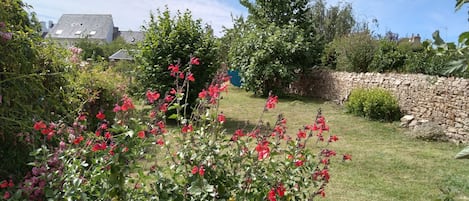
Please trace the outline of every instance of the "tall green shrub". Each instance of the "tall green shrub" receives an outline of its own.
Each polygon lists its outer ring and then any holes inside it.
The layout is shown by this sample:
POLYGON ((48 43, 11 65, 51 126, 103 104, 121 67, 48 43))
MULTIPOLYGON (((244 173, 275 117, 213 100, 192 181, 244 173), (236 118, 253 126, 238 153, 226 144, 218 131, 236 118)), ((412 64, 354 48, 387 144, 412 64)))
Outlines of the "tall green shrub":
POLYGON ((175 17, 171 17, 168 9, 163 12, 158 11, 158 17, 151 14, 149 23, 145 28, 146 36, 143 42, 139 47, 140 51, 136 56, 139 63, 137 78, 143 88, 139 91, 142 94, 149 89, 160 91, 169 91, 175 81, 168 70, 168 66, 179 63, 181 68, 190 61, 189 54, 200 59, 201 63, 190 70, 196 79, 191 85, 188 99, 188 103, 194 103, 198 94, 212 79, 219 66, 216 60, 217 56, 217 44, 213 34, 213 30, 208 27, 203 25, 200 20, 193 20, 190 11, 186 11, 183 13, 177 13, 175 17))
POLYGON ((64 59, 68 56, 67 52, 58 48, 51 44, 45 43, 38 32, 39 24, 34 17, 30 17, 27 5, 20 0, 4 0, 0 5, 0 157, 0 177, 12 176, 21 173, 25 168, 30 148, 35 145, 35 138, 29 135, 34 120, 43 119, 47 121, 61 119, 72 109, 68 101, 69 97, 65 87, 68 83, 67 73, 73 71, 64 59))
POLYGON ((334 52, 337 59, 336 69, 345 71, 356 72, 365 72, 369 71, 369 67, 374 57, 377 47, 376 41, 372 37, 369 32, 365 31, 364 32, 354 33, 350 35, 334 39, 331 46, 332 49, 328 49, 329 55, 332 54, 329 52, 334 52))
POLYGON ((398 103, 396 99, 390 92, 380 88, 373 88, 371 89, 354 89, 351 93, 349 99, 346 104, 346 108, 348 112, 353 114, 374 120, 390 121, 394 121, 400 119, 400 111, 398 103))
POLYGON ((387 39, 382 39, 378 41, 378 46, 376 51, 373 57, 373 59, 369 66, 369 71, 376 72, 398 72, 403 70, 407 55, 403 50, 398 47, 398 43, 396 41, 392 41, 387 39))

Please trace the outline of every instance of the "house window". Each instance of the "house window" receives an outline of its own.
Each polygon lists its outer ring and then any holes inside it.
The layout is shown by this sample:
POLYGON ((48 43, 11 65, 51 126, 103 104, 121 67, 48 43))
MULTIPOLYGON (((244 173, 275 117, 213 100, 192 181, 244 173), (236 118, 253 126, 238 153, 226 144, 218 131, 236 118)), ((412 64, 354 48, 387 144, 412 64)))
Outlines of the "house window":
POLYGON ((63 30, 58 30, 54 33, 58 35, 62 34, 63 30))
POLYGON ((96 31, 90 31, 89 35, 95 35, 96 33, 96 31))
POLYGON ((81 31, 77 31, 76 30, 75 35, 80 35, 81 33, 81 31))

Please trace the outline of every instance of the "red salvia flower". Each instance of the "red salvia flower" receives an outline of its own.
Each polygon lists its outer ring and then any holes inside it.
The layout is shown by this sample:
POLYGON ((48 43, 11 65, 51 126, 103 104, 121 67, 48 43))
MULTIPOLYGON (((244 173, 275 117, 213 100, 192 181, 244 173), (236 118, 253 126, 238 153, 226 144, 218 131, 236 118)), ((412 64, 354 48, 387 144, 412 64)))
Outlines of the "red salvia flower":
POLYGON ((73 144, 76 144, 74 145, 79 144, 80 144, 80 142, 84 140, 84 137, 80 135, 80 136, 74 139, 73 144))
POLYGON ((34 130, 38 131, 42 129, 44 129, 48 126, 42 121, 38 121, 40 122, 36 122, 33 127, 34 129, 34 130))
POLYGON ((139 131, 138 133, 138 137, 142 139, 145 138, 145 131, 139 131))
POLYGON ((194 75, 191 73, 189 73, 187 77, 188 80, 192 82, 196 81, 195 80, 194 75))
POLYGON ((146 93, 147 101, 148 99, 149 103, 154 103, 154 100, 155 102, 158 98, 159 100, 160 94, 157 92, 153 92, 149 90, 146 93))
POLYGON ((187 124, 189 125, 184 125, 182 129, 182 133, 192 132, 193 130, 192 124, 187 124))
POLYGON ((117 113, 118 112, 122 110, 121 108, 122 107, 117 104, 116 103, 114 109, 113 107, 113 112, 117 113))
POLYGON ((175 77, 178 72, 179 74, 179 67, 180 66, 176 65, 171 64, 168 68, 168 70, 172 71, 170 73, 171 76, 175 77))
POLYGON ((198 173, 198 167, 196 166, 194 166, 191 171, 192 174, 194 175, 198 173))
POLYGON ((219 123, 220 122, 222 125, 225 121, 225 116, 222 112, 221 114, 219 114, 217 119, 219 123))
POLYGON ((286 189, 281 182, 277 187, 276 190, 277 194, 281 197, 283 197, 285 193, 286 189))
POLYGON ((299 139, 306 138, 306 132, 300 129, 299 130, 297 134, 297 136, 299 139))
POLYGON ((329 137, 329 142, 334 142, 339 140, 338 136, 334 135, 329 137))
POLYGON ((199 168, 199 171, 198 172, 200 176, 204 176, 205 172, 204 166, 202 164, 199 168))
POLYGON ((0 184, 0 188, 7 188, 8 186, 8 181, 7 180, 3 180, 0 184))
POLYGON ((162 139, 158 139, 156 143, 159 145, 163 146, 164 145, 164 141, 162 139))
POLYGON ((8 191, 6 191, 3 196, 4 201, 5 200, 8 200, 11 196, 10 192, 8 191))
POLYGON ((198 97, 201 99, 205 99, 207 95, 207 91, 204 89, 200 92, 199 91, 198 97))
POLYGON ((299 160, 295 161, 295 166, 300 167, 301 165, 302 167, 304 163, 303 160, 299 160))
POLYGON ((258 153, 258 160, 261 160, 270 156, 270 153, 269 142, 265 140, 263 141, 258 143, 255 149, 258 153))
POLYGON ((352 155, 348 154, 344 154, 343 157, 343 161, 350 160, 352 160, 352 155))
POLYGON ((126 96, 124 96, 122 100, 123 100, 123 105, 122 103, 121 110, 123 111, 132 110, 130 109, 135 109, 135 107, 130 98, 126 96))
POLYGON ((278 97, 276 96, 272 96, 271 94, 267 100, 265 107, 267 109, 271 109, 275 108, 275 107, 278 102, 278 97))
POLYGON ((199 58, 195 57, 191 57, 190 62, 190 64, 195 65, 200 65, 200 61, 199 58))
POLYGON ((273 188, 268 192, 268 196, 267 197, 269 201, 276 201, 276 195, 275 188, 273 188))
POLYGON ((105 114, 101 111, 100 110, 96 116, 96 119, 97 117, 100 121, 101 120, 105 119, 105 114))

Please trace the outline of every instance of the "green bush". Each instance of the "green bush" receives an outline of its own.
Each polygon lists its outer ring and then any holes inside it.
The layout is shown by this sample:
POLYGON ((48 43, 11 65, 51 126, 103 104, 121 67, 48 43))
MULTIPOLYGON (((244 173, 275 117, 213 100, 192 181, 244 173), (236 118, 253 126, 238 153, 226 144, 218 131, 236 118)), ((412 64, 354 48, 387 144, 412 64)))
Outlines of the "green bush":
POLYGON ((390 121, 394 121, 400 119, 400 111, 398 103, 391 93, 383 89, 377 88, 371 89, 355 89, 352 91, 348 101, 347 100, 346 106, 347 112, 360 116, 374 120, 390 121))
POLYGON ((207 26, 204 27, 200 20, 193 20, 191 13, 187 11, 183 13, 178 13, 172 18, 168 9, 163 12, 158 11, 158 16, 151 15, 147 27, 145 27, 146 35, 144 40, 140 46, 140 50, 136 57, 139 65, 136 79, 142 87, 139 92, 142 96, 149 89, 159 91, 168 91, 173 87, 174 79, 168 70, 168 66, 173 65, 178 65, 184 75, 187 70, 185 67, 191 60, 190 55, 194 57, 199 58, 202 62, 191 69, 191 72, 196 79, 191 85, 188 94, 188 98, 183 102, 188 103, 193 107, 200 91, 210 83, 219 66, 216 60, 218 51, 216 41, 212 30, 207 26))
POLYGON ((379 44, 377 50, 374 55, 373 59, 369 66, 369 71, 376 72, 398 72, 402 71, 406 59, 407 53, 402 50, 398 47, 398 43, 395 41, 391 41, 387 39, 379 40, 379 44))
MULTIPOLYGON (((374 41, 372 37, 369 32, 365 31, 365 32, 356 33, 336 39, 334 39, 332 46, 335 50, 337 60, 336 64, 337 64, 336 68, 339 70, 353 72, 368 72, 369 68, 374 56, 377 49, 377 45, 375 39, 374 41)), ((329 53, 334 51, 328 48, 328 55, 332 55, 329 53)))

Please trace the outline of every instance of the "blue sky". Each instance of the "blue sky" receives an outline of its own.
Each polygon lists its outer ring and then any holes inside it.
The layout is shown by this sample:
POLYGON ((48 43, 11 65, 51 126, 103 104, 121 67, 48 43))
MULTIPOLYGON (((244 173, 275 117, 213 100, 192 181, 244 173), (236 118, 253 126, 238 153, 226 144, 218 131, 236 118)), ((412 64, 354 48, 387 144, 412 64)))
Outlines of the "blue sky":
MULTIPOLYGON (((232 27, 231 15, 247 15, 246 9, 240 5, 238 0, 134 0, 132 1, 124 0, 23 0, 28 4, 33 6, 33 10, 41 21, 53 20, 56 23, 62 14, 86 13, 89 14, 113 14, 114 24, 122 30, 139 30, 142 25, 148 20, 150 11, 154 11, 167 5, 171 11, 190 9, 194 17, 200 18, 206 23, 210 24, 214 28, 216 35, 221 36, 222 27, 232 27)), ((375 17, 378 21, 378 26, 371 27, 376 33, 384 33, 390 30, 399 34, 400 37, 410 36, 413 34, 420 34, 423 39, 431 39, 431 34, 438 29, 442 37, 447 41, 457 41, 458 35, 462 32, 469 30, 467 6, 456 12, 454 8, 455 0, 344 0, 325 0, 330 5, 335 5, 339 2, 351 2, 354 9, 354 14, 358 20, 371 22, 375 17)))

